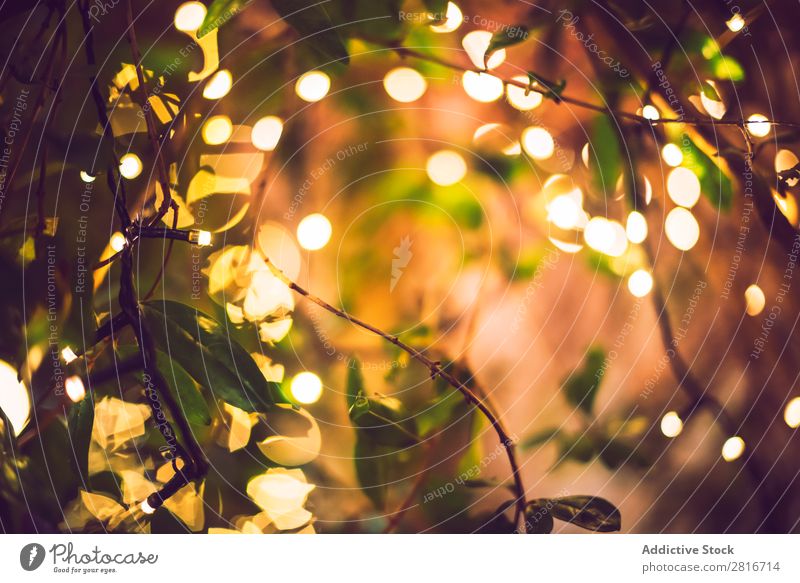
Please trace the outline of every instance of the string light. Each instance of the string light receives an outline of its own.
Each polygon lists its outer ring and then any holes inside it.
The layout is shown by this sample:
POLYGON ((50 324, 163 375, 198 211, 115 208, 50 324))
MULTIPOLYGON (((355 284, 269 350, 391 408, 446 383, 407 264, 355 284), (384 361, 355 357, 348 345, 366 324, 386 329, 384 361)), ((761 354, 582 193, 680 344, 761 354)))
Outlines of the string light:
POLYGON ((75 361, 79 357, 75 353, 71 347, 68 346, 61 350, 61 354, 62 358, 66 364, 70 364, 75 361))
POLYGON ((553 224, 562 229, 571 229, 576 227, 580 221, 583 212, 577 201, 572 197, 568 195, 560 195, 555 198, 547 205, 548 219, 553 224))
POLYGON ((81 401, 85 398, 86 392, 85 386, 81 378, 76 375, 68 377, 65 381, 65 391, 67 395, 73 402, 77 403, 81 401))
POLYGON ((800 397, 795 397, 787 403, 784 413, 784 419, 787 425, 791 428, 795 428, 800 427, 800 397))
POLYGON ((491 42, 493 35, 491 32, 484 30, 476 30, 465 35, 462 40, 462 46, 470 59, 476 68, 490 70, 495 68, 504 62, 506 55, 505 49, 494 50, 487 58, 486 52, 491 42))
POLYGON ((746 125, 747 131, 752 135, 756 137, 765 137, 771 132, 771 125, 768 121, 767 117, 761 114, 756 113, 749 116, 746 125))
POLYGON ((588 246, 595 250, 613 257, 618 257, 622 255, 627 248, 627 238, 625 228, 618 222, 601 217, 593 217, 587 224, 584 230, 584 238, 588 246))
POLYGON ((741 457, 745 450, 745 442, 740 436, 733 436, 726 440, 722 448, 722 456, 725 461, 731 462, 741 457))
POLYGON ((30 413, 30 397, 26 387, 18 378, 17 370, 8 363, 0 359, 0 408, 6 416, 15 435, 19 435, 28 421, 30 413))
POLYGON ((660 119, 660 114, 657 108, 652 105, 646 105, 642 110, 642 117, 649 120, 654 121, 660 119))
POLYGON ((121 157, 119 167, 120 173, 124 178, 133 179, 139 176, 143 168, 140 158, 135 153, 127 153, 121 157))
POLYGON ((540 127, 532 126, 523 130, 521 137, 521 144, 523 149, 528 155, 537 160, 544 160, 550 158, 553 154, 555 146, 553 138, 549 131, 540 127))
POLYGON ((487 103, 495 101, 504 95, 504 86, 502 80, 488 73, 481 73, 473 71, 466 71, 462 77, 462 85, 467 95, 478 102, 487 103))
POLYGON ((212 236, 209 231, 201 230, 191 230, 188 237, 188 241, 199 246, 210 246, 212 243, 212 236))
POLYGON ((762 312, 765 306, 766 300, 763 290, 757 284, 752 284, 745 290, 744 294, 746 305, 746 313, 751 316, 756 316, 762 312))
POLYGON ((667 190, 670 197, 676 204, 688 208, 693 207, 697 202, 701 194, 701 186, 698 178, 690 169, 682 167, 677 167, 672 170, 668 176, 667 181, 667 190))
POLYGON ((232 87, 232 76, 229 70, 220 70, 205 84, 203 91, 203 97, 210 100, 215 100, 220 99, 229 93, 232 87))
POLYGON ((441 186, 449 186, 458 182, 466 175, 467 169, 466 162, 460 154, 451 150, 441 150, 431 155, 428 160, 426 166, 427 173, 431 181, 441 186))
POLYGON ((147 499, 146 499, 141 502, 140 507, 143 513, 147 515, 152 515, 155 511, 156 509, 152 507, 149 503, 147 499))
POLYGON ((648 231, 647 221, 643 214, 637 211, 632 211, 628 216, 626 222, 626 234, 630 242, 636 244, 642 243, 646 239, 648 231))
POLYGON ((463 14, 459 7, 454 2, 448 2, 445 15, 445 20, 443 23, 430 26, 431 30, 437 33, 449 33, 458 29, 463 21, 463 14))
POLYGON ((332 232, 332 227, 330 221, 323 215, 319 213, 314 213, 303 218, 298 225, 297 230, 297 238, 300 245, 304 249, 312 251, 321 249, 327 244, 330 239, 332 232))
POLYGON ((290 386, 291 394, 296 401, 302 404, 311 404, 319 400, 322 393, 323 387, 321 380, 315 373, 305 371, 298 374, 292 379, 290 386))
POLYGON ((397 67, 386 74, 383 80, 383 85, 388 95, 397 101, 404 103, 414 102, 423 96, 427 88, 427 82, 423 76, 416 70, 408 67, 397 67))
POLYGON ((301 76, 297 81, 295 87, 296 94, 302 99, 308 102, 315 102, 324 98, 327 94, 330 88, 331 82, 329 76, 323 72, 319 71, 309 71, 301 76))
POLYGON ((194 32, 200 28, 205 18, 207 11, 205 5, 200 2, 193 1, 187 2, 178 7, 175 14, 174 21, 176 29, 185 32, 194 32))
POLYGON ((82 170, 80 172, 80 179, 86 183, 90 183, 94 181, 97 177, 93 176, 82 170))
POLYGON ((673 246, 682 251, 687 251, 694 247, 699 238, 699 224, 691 212, 681 207, 677 207, 669 212, 665 221, 665 231, 668 239, 673 246))
POLYGON ((738 32, 742 30, 746 24, 745 20, 740 13, 735 13, 730 19, 726 21, 726 25, 730 31, 734 32, 738 32))
POLYGON ((123 234, 119 232, 112 233, 109 243, 110 247, 116 252, 121 252, 125 247, 127 243, 126 239, 123 234))
POLYGON ((664 146, 662 150, 662 158, 666 164, 672 167, 678 167, 683 161, 683 154, 680 148, 676 144, 670 143, 664 146))
POLYGON ((251 141, 256 148, 263 151, 271 151, 275 149, 281 137, 283 128, 283 121, 278 116, 267 116, 260 119, 254 124, 251 134, 251 141))
POLYGON ((653 284, 653 279, 651 274, 647 271, 643 269, 638 269, 632 273, 628 279, 628 287, 631 294, 638 298, 644 297, 652 290, 653 284))
MULTIPOLYGON (((521 111, 527 111, 537 108, 543 101, 543 95, 536 91, 530 91, 509 82, 506 87, 506 94, 508 102, 515 108, 521 111)), ((527 76, 521 75, 511 78, 514 80, 523 83, 528 84, 529 80, 527 76)))
POLYGON ((674 411, 670 411, 664 415, 661 421, 660 427, 663 435, 669 438, 677 437, 683 431, 683 422, 679 415, 674 411))
POLYGON ((225 115, 217 115, 209 118, 204 125, 202 129, 202 136, 205 143, 211 145, 219 145, 225 142, 231 137, 233 130, 233 126, 229 117, 225 115))

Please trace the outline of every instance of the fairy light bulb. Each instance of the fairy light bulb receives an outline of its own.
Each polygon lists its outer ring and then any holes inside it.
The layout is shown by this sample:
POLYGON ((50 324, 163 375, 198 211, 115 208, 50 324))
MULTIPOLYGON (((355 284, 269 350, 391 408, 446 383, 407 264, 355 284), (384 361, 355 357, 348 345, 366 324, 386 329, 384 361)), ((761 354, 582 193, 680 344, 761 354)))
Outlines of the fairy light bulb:
POLYGON ((283 121, 278 116, 267 116, 260 119, 254 124, 251 134, 251 141, 256 148, 263 151, 271 151, 275 149, 281 137, 283 128, 283 121))
POLYGON ((547 206, 547 219, 556 226, 561 229, 569 230, 576 227, 580 221, 583 212, 577 201, 572 197, 568 195, 559 195, 552 200, 547 206))
POLYGON ((76 375, 74 375, 67 378, 64 385, 67 396, 75 403, 82 401, 86 395, 86 391, 85 386, 81 378, 76 375))
POLYGON ((448 2, 445 14, 444 22, 431 26, 430 28, 433 32, 440 33, 449 33, 458 29, 463 21, 463 14, 459 7, 453 2, 448 2))
POLYGON ((638 298, 644 297, 652 290, 653 284, 653 279, 651 274, 646 270, 640 269, 633 272, 628 279, 628 287, 631 294, 638 298))
POLYGON ((523 130, 521 137, 521 144, 523 149, 528 155, 537 160, 544 160, 549 158, 553 155, 555 147, 553 138, 549 131, 541 127, 532 126, 523 130))
POLYGON ((740 13, 735 13, 730 19, 726 21, 726 25, 730 31, 734 32, 738 32, 742 30, 746 24, 745 20, 740 13))
POLYGON ((121 252, 126 246, 127 242, 123 234, 119 232, 112 233, 109 243, 110 247, 116 252, 121 252))
POLYGON ((88 183, 93 183, 96 178, 97 177, 91 175, 85 171, 81 170, 80 173, 80 177, 83 182, 88 183))
POLYGON ((651 121, 659 120, 660 114, 657 108, 652 105, 645 105, 642 110, 642 117, 651 121))
POLYGON ((678 167, 670 171, 667 180, 667 191, 670 197, 677 205, 689 208, 693 207, 699 199, 701 194, 701 187, 700 182, 696 174, 689 169, 684 167, 678 167))
POLYGON ((766 301, 765 295, 762 289, 757 284, 752 284, 745 290, 744 294, 746 305, 746 313, 751 316, 757 316, 763 311, 766 301))
POLYGON ((297 236, 298 242, 302 248, 312 251, 321 249, 328 243, 332 234, 332 227, 330 221, 322 214, 318 213, 314 213, 303 218, 298 225, 297 230, 297 236))
POLYGON ((680 207, 676 207, 669 212, 665 221, 665 229, 666 235, 671 244, 679 250, 686 251, 692 249, 699 239, 699 224, 691 212, 684 208, 680 207))
POLYGON ((660 424, 660 428, 663 435, 669 438, 677 437, 683 431, 683 422, 679 415, 674 411, 670 411, 663 416, 660 424))
POLYGON ((120 158, 119 170, 121 175, 125 178, 129 179, 133 179, 139 176, 142 171, 143 167, 141 160, 135 153, 127 153, 120 158))
POLYGON ((800 427, 800 397, 795 397, 788 402, 785 408, 784 415, 784 419, 787 425, 791 428, 795 428, 800 427))
POLYGON ((752 135, 756 137, 765 137, 770 133, 771 127, 767 117, 761 114, 756 113, 749 116, 746 125, 747 131, 752 135))
POLYGON ((0 408, 7 418, 15 435, 19 435, 29 419, 31 403, 27 388, 18 378, 17 370, 7 362, 0 360, 0 408))
POLYGON ((673 167, 679 166, 683 161, 683 155, 681 149, 676 144, 668 143, 662 149, 662 158, 667 165, 673 167))
POLYGON ((229 93, 232 87, 232 76, 229 70, 225 70, 224 69, 216 72, 206 84, 203 90, 203 97, 210 100, 215 100, 220 99, 229 93))
MULTIPOLYGON (((539 92, 527 89, 514 84, 509 83, 506 87, 506 96, 509 103, 515 108, 521 111, 527 111, 537 108, 543 101, 543 95, 539 92)), ((523 75, 519 75, 512 78, 513 80, 527 85, 529 81, 528 77, 523 75)))
POLYGON ((68 346, 61 350, 61 354, 62 358, 66 364, 70 364, 75 361, 78 357, 74 351, 71 347, 68 346))
POLYGON ((402 103, 411 103, 421 98, 424 94, 427 88, 427 82, 423 76, 416 70, 408 67, 397 67, 386 74, 383 80, 383 86, 389 96, 395 100, 402 103))
POLYGON ((152 507, 149 503, 147 499, 146 499, 141 502, 140 507, 140 508, 144 514, 148 515, 152 515, 155 511, 156 509, 152 507))
POLYGON ((426 166, 427 173, 431 181, 440 186, 449 186, 457 183, 466 175, 467 167, 465 160, 459 153, 451 150, 441 150, 431 155, 428 160, 426 166))
POLYGON ((632 211, 628 216, 626 222, 626 234, 630 242, 636 244, 640 244, 646 239, 648 232, 648 227, 646 219, 643 214, 637 211, 632 211))
POLYGON ((323 72, 319 71, 309 71, 298 78, 295 87, 296 94, 302 99, 308 102, 315 102, 324 98, 327 94, 330 88, 331 82, 329 76, 323 72))
POLYGON ((292 379, 290 386, 290 390, 293 397, 296 401, 302 404, 311 404, 319 400, 323 390, 323 386, 321 380, 315 373, 305 371, 298 374, 292 379))
POLYGON ((485 54, 490 45, 493 36, 492 32, 484 30, 476 30, 465 35, 462 40, 462 46, 470 59, 476 68, 490 70, 495 68, 504 62, 506 55, 505 49, 494 50, 490 55, 485 54))
POLYGON ((481 73, 474 71, 466 71, 462 77, 462 85, 468 96, 476 101, 483 103, 489 103, 498 100, 503 96, 504 90, 503 81, 497 77, 487 73, 481 73))
POLYGON ((189 233, 189 242, 195 244, 199 246, 210 246, 212 243, 212 237, 211 232, 203 230, 191 230, 189 233))
POLYGON ((730 462, 736 460, 744 453, 746 445, 743 439, 739 436, 733 436, 726 440, 722 448, 722 456, 724 460, 730 462))
POLYGON ((202 129, 202 136, 205 143, 209 145, 219 145, 225 143, 231 136, 233 132, 233 126, 229 117, 225 115, 217 115, 209 118, 204 125, 202 129))
POLYGON ((205 18, 207 11, 205 5, 200 2, 193 1, 187 2, 178 7, 175 13, 174 22, 176 29, 185 32, 194 32, 200 28, 205 18))

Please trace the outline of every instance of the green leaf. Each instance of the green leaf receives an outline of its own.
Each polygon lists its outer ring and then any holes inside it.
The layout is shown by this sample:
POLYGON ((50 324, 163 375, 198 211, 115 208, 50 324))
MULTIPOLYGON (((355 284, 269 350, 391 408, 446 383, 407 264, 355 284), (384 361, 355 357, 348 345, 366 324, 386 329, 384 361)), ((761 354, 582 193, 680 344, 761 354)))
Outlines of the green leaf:
POLYGON ((229 335, 220 323, 203 313, 187 305, 168 300, 147 302, 142 305, 142 312, 159 348, 183 367, 188 374, 199 384, 208 388, 212 395, 248 412, 267 412, 274 403, 289 403, 282 393, 279 384, 267 381, 260 369, 248 352, 229 335))
POLYGON ((537 499, 528 503, 525 510, 526 528, 527 533, 532 534, 548 534, 552 532, 554 525, 553 516, 551 512, 552 501, 545 499, 537 499))
POLYGON ((600 532, 606 532, 619 531, 621 527, 621 514, 615 506, 603 498, 583 495, 558 498, 551 500, 553 517, 568 522, 585 529, 600 532))
POLYGON ((554 100, 558 104, 561 100, 561 96, 566 86, 566 80, 563 79, 557 82, 551 81, 529 70, 528 77, 531 84, 537 84, 544 90, 543 97, 554 100))
POLYGON ((560 434, 560 428, 548 428, 533 433, 526 437, 520 442, 519 447, 520 451, 523 451, 531 449, 548 442, 554 438, 558 437, 560 434))
POLYGON ((448 0, 424 0, 424 4, 428 12, 437 18, 437 22, 440 21, 445 20, 448 2, 448 0))
POLYGON ((590 142, 588 146, 589 160, 589 168, 594 188, 610 199, 614 196, 617 180, 622 171, 622 161, 620 152, 618 131, 608 116, 602 115, 594 119, 591 126, 590 142))
POLYGON ((596 453, 595 445, 591 437, 584 433, 580 433, 575 435, 566 435, 562 434, 559 438, 559 457, 557 463, 559 465, 567 461, 572 460, 583 463, 589 462, 595 457, 596 453))
POLYGON ((574 372, 564 381, 563 388, 565 396, 570 404, 580 408, 588 414, 592 413, 593 405, 602 377, 602 371, 605 361, 605 351, 598 347, 590 347, 588 351, 582 368, 574 372))
POLYGON ((528 39, 529 33, 528 27, 524 25, 516 25, 511 27, 503 28, 494 33, 484 55, 484 64, 486 65, 492 53, 498 50, 521 43, 528 39))
POLYGON ((361 362, 353 356, 348 363, 348 369, 346 385, 346 394, 348 411, 351 419, 356 418, 368 410, 368 404, 366 401, 366 394, 364 388, 364 382, 361 370, 361 362))
POLYGON ((271 4, 278 14, 293 28, 299 33, 302 42, 311 48, 320 58, 323 64, 334 64, 347 65, 349 61, 349 55, 325 7, 326 3, 318 0, 271 0, 271 4))
POLYGON ((370 500, 376 508, 380 510, 384 508, 388 489, 388 465, 389 457, 393 451, 369 441, 360 435, 356 442, 354 456, 357 477, 363 492, 370 500))
POLYGON ((704 95, 708 98, 712 100, 717 102, 721 102, 722 100, 718 93, 716 89, 712 84, 707 81, 703 81, 701 85, 701 90, 704 95))
POLYGON ((423 437, 430 434, 454 421, 455 416, 460 414, 459 407, 465 403, 459 392, 451 388, 442 394, 427 402, 422 410, 416 413, 414 417, 418 434, 423 437))
POLYGON ((88 454, 92 435, 94 416, 94 402, 91 394, 87 393, 83 400, 73 405, 68 414, 68 432, 72 444, 73 456, 71 460, 75 466, 76 474, 85 481, 89 479, 88 466, 88 454))
POLYGON ((686 133, 682 135, 683 166, 693 171, 699 178, 702 193, 718 210, 727 211, 731 209, 733 198, 733 189, 731 181, 719 166, 696 145, 686 133))
POLYGON ((209 7, 205 18, 197 33, 198 38, 202 37, 212 31, 220 27, 245 8, 250 4, 250 0, 214 0, 209 7))
POLYGON ((650 461, 643 451, 639 444, 634 445, 629 442, 622 439, 615 439, 611 438, 601 448, 599 454, 600 459, 607 468, 616 469, 624 465, 629 465, 633 467, 644 468, 651 466, 650 461))
POLYGON ((741 64, 734 58, 719 54, 710 60, 710 62, 714 76, 719 79, 735 82, 743 81, 745 77, 745 72, 741 64))

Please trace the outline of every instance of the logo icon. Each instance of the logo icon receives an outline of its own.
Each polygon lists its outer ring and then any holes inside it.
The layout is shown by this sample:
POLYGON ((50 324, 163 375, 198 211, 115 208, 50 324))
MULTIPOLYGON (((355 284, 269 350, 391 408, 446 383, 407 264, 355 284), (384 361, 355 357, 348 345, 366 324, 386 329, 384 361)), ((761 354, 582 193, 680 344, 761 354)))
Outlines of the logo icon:
POLYGON ((407 267, 413 255, 411 248, 412 243, 409 236, 407 236, 400 240, 400 245, 393 249, 394 256, 392 260, 391 278, 390 285, 390 293, 392 292, 403 274, 403 270, 407 267))
POLYGON ((44 547, 37 543, 30 543, 23 547, 20 553, 20 563, 23 569, 27 571, 33 571, 40 567, 44 560, 46 553, 44 547))

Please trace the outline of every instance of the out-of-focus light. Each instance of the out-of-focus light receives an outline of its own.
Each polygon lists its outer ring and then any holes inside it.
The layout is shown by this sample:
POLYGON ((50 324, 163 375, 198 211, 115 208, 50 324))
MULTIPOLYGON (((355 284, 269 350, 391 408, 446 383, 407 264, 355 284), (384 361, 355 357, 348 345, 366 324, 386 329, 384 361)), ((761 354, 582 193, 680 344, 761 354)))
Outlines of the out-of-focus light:
POLYGON ((670 143, 664 146, 662 150, 662 158, 666 164, 672 167, 677 167, 683 162, 683 154, 679 147, 676 144, 670 143))
POLYGON ((383 85, 388 95, 397 101, 404 103, 414 102, 423 96, 427 88, 427 82, 423 76, 416 70, 408 67, 397 67, 386 74, 383 80, 383 85))
POLYGON ((800 397, 795 397, 788 402, 785 408, 784 415, 784 419, 787 425, 791 428, 795 428, 800 427, 800 397))
POLYGON ((140 507, 143 513, 147 515, 152 515, 155 511, 156 509, 151 506, 147 500, 148 499, 146 499, 141 502, 140 507))
POLYGON ((571 229, 577 226, 583 214, 581 207, 575 199, 568 195, 559 195, 552 200, 547 206, 547 220, 562 229, 571 229))
POLYGON ((230 71, 223 69, 214 74, 204 87, 203 92, 203 97, 210 100, 220 99, 229 93, 232 87, 232 76, 230 71))
POLYGON ((740 436, 734 436, 726 440, 722 448, 722 456, 724 460, 729 462, 737 459, 745 452, 745 442, 740 436))
POLYGON ((176 29, 185 32, 193 32, 199 29, 205 18, 207 11, 205 5, 200 2, 193 1, 187 2, 178 7, 175 13, 174 22, 176 29))
POLYGON ((603 217, 593 217, 587 224, 584 230, 584 238, 588 246, 595 250, 613 257, 618 257, 622 255, 627 248, 627 238, 625 229, 618 221, 609 220, 603 217))
POLYGON ((660 426, 662 432, 666 437, 671 438, 677 437, 682 432, 683 426, 683 422, 678 414, 674 411, 670 411, 663 416, 660 426))
POLYGON ((462 77, 462 84, 464 89, 468 96, 475 100, 483 103, 487 103, 495 101, 503 96, 504 88, 502 80, 488 73, 480 73, 473 71, 466 71, 462 77))
POLYGON ((129 179, 133 179, 139 176, 143 168, 140 158, 135 153, 127 153, 120 158, 119 170, 121 175, 125 178, 129 179))
POLYGON ((626 222, 626 234, 630 242, 636 244, 642 243, 647 238, 648 228, 646 220, 643 214, 637 211, 632 211, 628 216, 626 222))
POLYGON ((699 224, 691 212, 681 207, 677 207, 669 212, 665 221, 665 232, 670 243, 678 249, 683 251, 687 251, 694 247, 699 238, 699 224))
POLYGON ((265 151, 270 151, 274 150, 278 143, 282 134, 283 126, 283 121, 278 116, 265 116, 257 121, 252 128, 251 136, 251 140, 254 146, 260 150, 265 151))
POLYGON ((431 30, 437 33, 448 33, 457 30, 463 21, 463 14, 459 7, 454 2, 448 2, 445 15, 445 20, 443 23, 430 26, 431 30))
POLYGON ((652 290, 653 284, 653 279, 651 274, 642 268, 633 272, 628 279, 628 288, 632 295, 638 298, 644 297, 652 290))
POLYGON ((759 137, 763 137, 769 134, 771 129, 771 125, 768 121, 767 117, 761 114, 756 113, 749 116, 746 125, 748 132, 754 136, 759 137))
POLYGON ((77 403, 81 401, 85 398, 86 392, 85 386, 81 378, 76 375, 68 377, 65 381, 65 391, 67 395, 73 402, 77 403))
POLYGON ((112 233, 109 243, 110 247, 116 252, 121 252, 126 246, 127 242, 123 234, 119 232, 112 233))
POLYGON ((225 142, 231 137, 233 130, 233 126, 229 117, 225 115, 219 115, 210 117, 202 128, 202 137, 206 144, 213 145, 219 145, 225 142))
POLYGON ((660 119, 660 114, 657 108, 652 105, 645 105, 642 110, 642 116, 646 119, 653 121, 660 119))
POLYGON ((738 32, 744 28, 746 22, 740 13, 736 13, 726 22, 726 26, 733 32, 738 32))
POLYGON ((71 347, 68 346, 61 350, 61 354, 62 358, 66 364, 70 364, 78 358, 78 357, 75 353, 71 347))
POLYGON ((95 182, 96 176, 93 176, 82 170, 80 172, 80 176, 81 180, 87 183, 95 182))
POLYGON ((762 312, 765 306, 766 300, 763 290, 757 285, 753 284, 746 289, 744 293, 747 314, 751 316, 756 316, 762 312))
POLYGON ((292 379, 290 386, 290 390, 293 397, 296 401, 302 404, 312 404, 319 400, 322 393, 323 387, 321 380, 315 373, 305 371, 298 374, 292 379))
POLYGON ((309 71, 301 76, 297 81, 295 87, 296 94, 302 99, 308 102, 315 102, 324 98, 327 94, 330 88, 331 82, 330 78, 326 73, 319 71, 309 71))
POLYGON ((0 407, 8 419, 15 436, 19 434, 25 426, 29 418, 30 412, 30 398, 27 390, 24 384, 18 380, 17 371, 7 362, 0 360, 0 407))
POLYGON ((670 171, 667 180, 667 190, 670 197, 676 204, 688 208, 693 207, 699 199, 701 192, 701 187, 699 179, 690 169, 682 167, 677 167, 670 171))
POLYGON ((462 45, 470 59, 476 68, 490 70, 495 68, 504 62, 506 55, 505 49, 500 49, 492 52, 484 62, 486 51, 489 47, 493 34, 485 30, 476 30, 465 35, 462 40, 462 45))
MULTIPOLYGON (((531 90, 529 91, 514 84, 509 83, 506 87, 506 94, 508 102, 515 108, 521 111, 527 111, 537 108, 543 101, 543 94, 531 90)), ((512 77, 512 80, 527 84, 529 83, 529 79, 523 75, 512 77)))
POLYGON ((532 126, 523 130, 521 137, 521 145, 525 152, 534 159, 543 160, 550 158, 553 154, 555 146, 553 138, 549 131, 540 127, 532 126))
POLYGON ((457 152, 450 150, 441 150, 431 155, 428 160, 426 166, 427 173, 431 181, 441 186, 449 186, 458 182, 466 175, 467 169, 467 165, 463 157, 457 152))
POLYGON ((330 221, 323 215, 319 213, 314 213, 303 218, 298 225, 297 230, 297 238, 301 247, 307 250, 318 250, 324 247, 328 242, 332 234, 332 227, 330 221))

